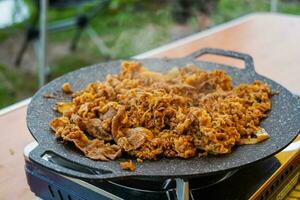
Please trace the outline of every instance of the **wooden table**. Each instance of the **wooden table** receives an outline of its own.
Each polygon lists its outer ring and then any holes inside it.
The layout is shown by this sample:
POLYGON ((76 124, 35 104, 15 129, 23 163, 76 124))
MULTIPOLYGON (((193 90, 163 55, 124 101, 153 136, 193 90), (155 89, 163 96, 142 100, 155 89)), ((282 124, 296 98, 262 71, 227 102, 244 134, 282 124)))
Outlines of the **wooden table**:
MULTIPOLYGON (((172 43, 137 56, 135 58, 156 57, 178 57, 186 55, 198 49, 205 47, 212 47, 238 51, 250 54, 254 59, 257 72, 265 76, 275 80, 286 87, 294 93, 300 94, 300 17, 290 15, 270 14, 252 14, 202 32, 172 43)), ((1 138, 0 143, 0 199, 6 200, 17 199, 34 199, 34 195, 30 191, 27 185, 24 170, 23 150, 26 144, 33 140, 26 127, 25 119, 27 101, 1 111, 0 116, 1 138)), ((213 56, 205 56, 201 59, 235 65, 242 67, 243 64, 239 61, 231 59, 213 56)))

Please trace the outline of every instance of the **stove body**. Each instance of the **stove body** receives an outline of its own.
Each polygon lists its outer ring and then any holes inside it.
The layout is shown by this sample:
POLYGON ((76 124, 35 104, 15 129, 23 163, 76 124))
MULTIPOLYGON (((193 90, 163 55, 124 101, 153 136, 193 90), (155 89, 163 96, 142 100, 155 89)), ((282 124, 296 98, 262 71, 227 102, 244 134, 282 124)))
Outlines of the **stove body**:
MULTIPOLYGON (((190 199, 194 200, 199 199, 226 199, 230 200, 241 199, 257 199, 261 200, 272 199, 280 200, 285 198, 295 186, 298 182, 300 169, 300 151, 298 147, 300 146, 300 135, 296 140, 283 151, 274 156, 254 164, 232 172, 218 175, 187 180, 152 180, 130 179, 114 181, 92 180, 82 180, 62 175, 54 172, 44 167, 29 160, 28 156, 30 152, 37 144, 32 143, 25 148, 25 169, 28 183, 32 191, 38 197, 45 200, 67 200, 112 199, 131 199, 156 200, 190 199)), ((63 163, 63 161, 52 157, 47 157, 49 162, 63 163)))

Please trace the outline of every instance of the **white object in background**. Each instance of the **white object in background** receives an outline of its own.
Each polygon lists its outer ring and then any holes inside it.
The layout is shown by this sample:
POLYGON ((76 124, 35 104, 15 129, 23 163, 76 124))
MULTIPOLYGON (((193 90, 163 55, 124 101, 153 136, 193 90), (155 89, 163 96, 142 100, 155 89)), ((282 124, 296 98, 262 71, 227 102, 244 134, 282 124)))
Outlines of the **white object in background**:
POLYGON ((23 0, 1 0, 0 3, 0 11, 1 15, 0 22, 0 28, 4 28, 12 25, 16 23, 19 23, 23 21, 29 17, 29 13, 28 9, 23 0))
POLYGON ((278 0, 270 0, 270 11, 273 12, 277 12, 278 4, 278 0))
POLYGON ((39 23, 40 27, 39 31, 40 35, 39 40, 38 62, 38 77, 39 87, 42 87, 45 83, 45 71, 47 64, 46 52, 47 48, 47 14, 48 0, 40 0, 40 21, 39 23))
POLYGON ((4 115, 15 110, 28 105, 30 103, 31 99, 32 98, 29 98, 25 99, 16 103, 6 107, 2 109, 0 109, 0 118, 3 114, 4 115))

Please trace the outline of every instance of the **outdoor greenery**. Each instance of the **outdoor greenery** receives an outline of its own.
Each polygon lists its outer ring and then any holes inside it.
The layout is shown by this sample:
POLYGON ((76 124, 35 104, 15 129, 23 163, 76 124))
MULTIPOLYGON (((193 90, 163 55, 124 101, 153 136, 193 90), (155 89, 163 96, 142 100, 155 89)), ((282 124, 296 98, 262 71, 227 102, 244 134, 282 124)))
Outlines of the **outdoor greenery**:
MULTIPOLYGON (((157 3, 161 1, 113 0, 101 10, 100 10, 91 22, 91 26, 97 34, 99 40, 101 39, 109 51, 108 53, 100 53, 93 42, 85 32, 80 40, 78 48, 75 52, 71 52, 67 49, 75 32, 73 29, 49 34, 49 68, 48 81, 70 71, 92 64, 105 61, 109 59, 126 58, 148 50, 169 42, 174 39, 179 39, 172 36, 172 31, 176 24, 171 15, 171 10, 172 4, 167 1, 163 3, 157 3)), ((17 69, 13 66, 7 66, 0 61, 0 108, 11 104, 21 99, 31 96, 37 89, 37 84, 36 75, 33 70, 29 70, 22 67, 17 69)), ((216 9, 210 17, 213 26, 252 12, 269 11, 270 7, 269 0, 219 0, 218 4, 216 9)), ((74 16, 79 12, 89 12, 93 6, 93 2, 83 6, 78 9, 71 8, 60 10, 51 9, 48 14, 48 18, 50 22, 74 16)), ((13 37, 23 32, 27 22, 25 22, 6 29, 0 29, 0 43, 4 42, 13 37)), ((279 1, 279 11, 285 13, 300 14, 300 4, 296 1, 279 1)), ((190 33, 198 31, 196 18, 192 17, 187 23, 191 31, 190 33)), ((27 5, 32 13, 36 12, 32 4, 33 0, 26 0, 27 5)), ((20 42, 13 45, 20 46, 20 42)))
POLYGON ((27 96, 32 95, 32 92, 36 90, 37 87, 34 75, 31 74, 27 72, 21 71, 14 69, 8 69, 7 67, 0 65, 0 108, 13 103, 27 96))

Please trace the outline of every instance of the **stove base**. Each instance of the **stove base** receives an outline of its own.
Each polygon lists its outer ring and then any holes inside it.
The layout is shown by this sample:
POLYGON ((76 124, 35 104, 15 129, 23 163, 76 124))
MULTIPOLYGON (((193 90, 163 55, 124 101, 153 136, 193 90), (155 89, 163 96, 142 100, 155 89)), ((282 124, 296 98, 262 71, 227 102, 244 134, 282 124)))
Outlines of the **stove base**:
MULTIPOLYGON (((39 197, 44 200, 74 200, 103 199, 128 199, 161 200, 165 199, 170 200, 177 199, 175 189, 170 189, 158 191, 127 190, 117 185, 107 181, 85 181, 60 175, 51 171, 28 160, 26 160, 25 169, 28 183, 32 191, 39 197)), ((258 163, 254 166, 252 166, 241 169, 232 176, 225 180, 211 187, 201 188, 193 187, 193 185, 197 185, 197 180, 190 181, 190 199, 199 199, 199 197, 206 199, 247 199, 269 178, 280 165, 280 164, 276 158, 273 157, 258 163)))

